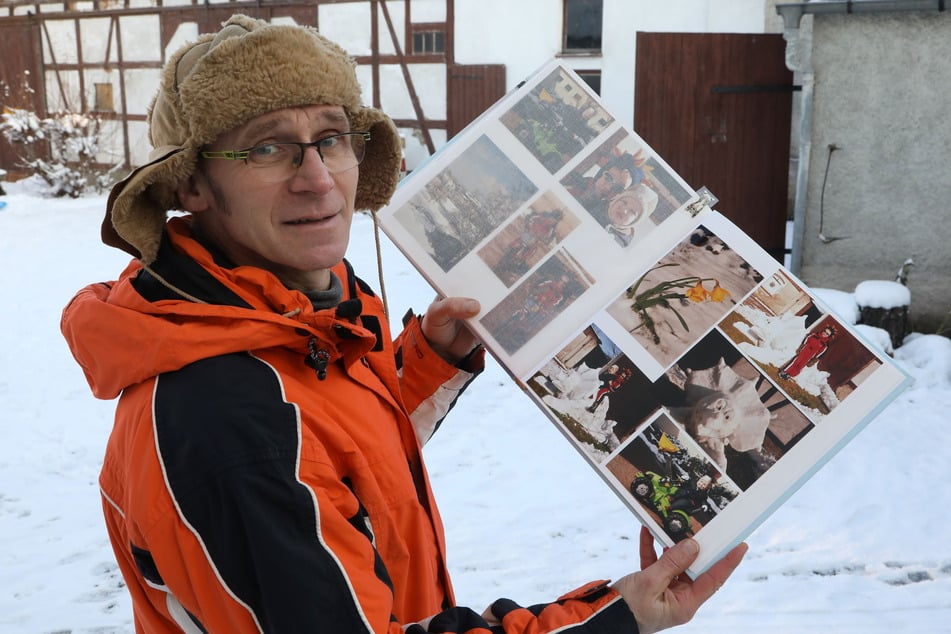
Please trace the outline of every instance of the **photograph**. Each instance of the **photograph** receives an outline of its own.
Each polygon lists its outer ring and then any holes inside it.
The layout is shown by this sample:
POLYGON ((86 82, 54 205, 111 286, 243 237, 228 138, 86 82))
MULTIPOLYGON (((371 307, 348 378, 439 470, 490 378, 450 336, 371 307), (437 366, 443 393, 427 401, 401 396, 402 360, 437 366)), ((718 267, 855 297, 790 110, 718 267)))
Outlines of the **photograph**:
POLYGON ((601 463, 620 445, 621 440, 614 431, 619 419, 626 419, 624 403, 628 384, 643 385, 647 380, 640 371, 594 323, 587 327, 535 373, 527 383, 531 391, 562 428, 570 435, 570 439, 594 462, 601 463))
POLYGON ((600 104, 593 99, 582 85, 562 69, 557 69, 539 83, 532 91, 499 117, 501 121, 513 134, 550 173, 554 174, 615 121, 600 104))
POLYGON ((818 422, 855 391, 858 386, 882 366, 881 362, 833 316, 822 312, 807 293, 785 272, 779 271, 766 281, 721 321, 720 329, 814 421, 818 422))
POLYGON ((692 194, 678 183, 675 177, 651 155, 649 149, 639 139, 622 129, 612 135, 562 179, 561 183, 571 195, 621 246, 628 247, 643 239, 676 210, 687 202, 692 194))
POLYGON ((559 250, 542 264, 507 296, 478 321, 509 355, 516 352, 575 301, 595 282, 565 250, 559 250))
POLYGON ((746 490, 803 438, 815 425, 752 363, 718 331, 714 330, 702 339, 673 365, 652 387, 653 396, 685 430, 719 468, 730 476, 740 489, 746 490))
POLYGON ((620 489, 628 493, 675 542, 696 534, 741 493, 725 475, 670 418, 662 413, 618 452, 606 465, 607 470, 617 482, 620 489))
POLYGON ((445 273, 450 270, 536 193, 537 188, 488 137, 483 135, 425 185, 422 190, 394 212, 394 216, 445 273))
POLYGON ((663 367, 667 367, 749 293, 762 279, 762 275, 718 237, 704 226, 700 226, 630 286, 608 306, 607 312, 622 327, 663 367))
POLYGON ((544 194, 532 203, 527 210, 516 217, 483 247, 478 252, 480 257, 506 287, 510 287, 539 262, 550 254, 567 235, 580 224, 580 220, 553 194, 549 192, 544 194))

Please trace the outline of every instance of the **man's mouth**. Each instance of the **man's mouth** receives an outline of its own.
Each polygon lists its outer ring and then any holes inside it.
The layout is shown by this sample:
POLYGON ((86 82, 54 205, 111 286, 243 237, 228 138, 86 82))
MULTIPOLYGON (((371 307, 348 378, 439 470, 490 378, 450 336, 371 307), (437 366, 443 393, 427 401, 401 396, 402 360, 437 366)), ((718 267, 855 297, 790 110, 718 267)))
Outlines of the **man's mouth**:
POLYGON ((301 225, 321 223, 326 221, 334 217, 333 215, 317 218, 304 218, 293 220, 287 221, 283 224, 294 225, 301 225))

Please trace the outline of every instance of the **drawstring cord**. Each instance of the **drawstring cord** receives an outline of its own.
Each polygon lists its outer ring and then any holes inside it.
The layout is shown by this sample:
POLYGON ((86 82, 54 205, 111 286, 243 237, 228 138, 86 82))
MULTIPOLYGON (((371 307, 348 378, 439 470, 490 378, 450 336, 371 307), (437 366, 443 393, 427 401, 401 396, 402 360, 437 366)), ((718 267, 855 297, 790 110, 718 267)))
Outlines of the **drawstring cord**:
POLYGON ((207 304, 207 302, 188 293, 179 288, 168 281, 148 265, 142 264, 144 270, 145 270, 164 286, 184 298, 194 303, 207 304))
POLYGON ((383 303, 384 313, 388 320, 389 315, 387 298, 383 274, 383 267, 381 243, 379 222, 377 214, 375 210, 371 210, 370 213, 373 222, 378 274, 381 297, 383 303))

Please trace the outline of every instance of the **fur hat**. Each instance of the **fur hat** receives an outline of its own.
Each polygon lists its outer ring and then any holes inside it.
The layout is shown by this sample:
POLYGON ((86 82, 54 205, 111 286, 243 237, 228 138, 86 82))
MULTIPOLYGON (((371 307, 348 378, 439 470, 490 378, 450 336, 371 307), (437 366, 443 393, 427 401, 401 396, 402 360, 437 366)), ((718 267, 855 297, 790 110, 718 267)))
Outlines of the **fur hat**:
POLYGON ((103 242, 131 253, 147 264, 155 260, 169 209, 181 209, 175 190, 194 173, 199 148, 260 114, 287 107, 321 104, 340 105, 348 115, 353 130, 366 130, 372 134, 359 173, 355 208, 377 210, 387 203, 398 182, 401 157, 401 142, 393 122, 379 110, 361 106, 361 91, 351 59, 343 49, 308 26, 274 25, 242 15, 233 15, 218 33, 205 35, 179 49, 166 63, 158 91, 148 112, 149 139, 153 147, 148 163, 138 168, 114 186, 108 199, 106 217, 101 228, 103 242))

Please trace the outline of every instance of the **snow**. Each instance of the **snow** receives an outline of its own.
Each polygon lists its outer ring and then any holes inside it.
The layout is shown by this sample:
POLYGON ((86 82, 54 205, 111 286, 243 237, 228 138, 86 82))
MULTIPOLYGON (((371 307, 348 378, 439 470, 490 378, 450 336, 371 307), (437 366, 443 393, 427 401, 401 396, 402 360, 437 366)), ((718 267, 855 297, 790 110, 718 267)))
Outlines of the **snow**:
POLYGON ((856 303, 860 306, 874 308, 891 309, 910 305, 911 301, 910 291, 906 286, 898 282, 881 280, 866 280, 857 285, 854 293, 856 303))
POLYGON ((817 297, 834 313, 839 316, 848 323, 853 324, 859 319, 859 307, 854 293, 847 292, 834 289, 828 289, 820 288, 818 289, 812 289, 817 297))
MULTIPOLYGON (((76 290, 89 282, 113 279, 128 261, 125 255, 98 242, 104 198, 48 199, 32 195, 26 186, 5 184, 8 205, 0 211, 0 288, 3 296, 0 379, 0 634, 113 634, 132 632, 130 607, 102 525, 96 481, 102 452, 109 432, 113 403, 94 401, 58 330, 61 310, 76 290)), ((951 503, 948 412, 951 408, 951 339, 915 333, 893 354, 917 381, 750 537, 751 552, 726 586, 680 632, 705 633, 747 632, 922 633, 951 632, 951 541, 946 520, 951 503)), ((459 601, 480 610, 497 597, 506 596, 524 604, 547 601, 591 579, 618 577, 637 568, 638 523, 552 425, 497 365, 493 363, 465 396, 425 452, 446 525, 450 562, 459 601)), ((422 311, 434 294, 391 244, 384 243, 386 287, 394 322, 410 306, 422 311)), ((377 287, 372 225, 363 215, 356 217, 350 257, 358 271, 377 287)), ((886 306, 895 303, 890 290, 877 285, 861 288, 886 306)), ((826 302, 855 301, 848 293, 823 291, 826 302)), ((840 316, 855 314, 834 308, 840 316)))

